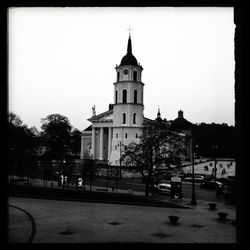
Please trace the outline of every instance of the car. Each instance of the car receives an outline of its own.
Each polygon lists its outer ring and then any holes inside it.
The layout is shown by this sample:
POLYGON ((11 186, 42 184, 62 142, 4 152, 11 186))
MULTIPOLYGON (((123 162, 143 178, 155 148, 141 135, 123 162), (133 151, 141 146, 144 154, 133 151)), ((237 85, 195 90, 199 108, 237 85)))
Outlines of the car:
POLYGON ((208 181, 201 183, 200 187, 202 188, 211 189, 216 189, 223 188, 223 184, 220 182, 212 180, 211 180, 209 181, 208 181))
POLYGON ((161 183, 156 186, 156 187, 159 192, 165 194, 170 194, 171 192, 171 184, 165 183, 161 183))
MULTIPOLYGON (((198 182, 199 183, 204 182, 204 176, 194 176, 194 182, 198 182)), ((186 177, 186 179, 185 177, 183 181, 188 182, 192 182, 193 181, 193 177, 186 177)))

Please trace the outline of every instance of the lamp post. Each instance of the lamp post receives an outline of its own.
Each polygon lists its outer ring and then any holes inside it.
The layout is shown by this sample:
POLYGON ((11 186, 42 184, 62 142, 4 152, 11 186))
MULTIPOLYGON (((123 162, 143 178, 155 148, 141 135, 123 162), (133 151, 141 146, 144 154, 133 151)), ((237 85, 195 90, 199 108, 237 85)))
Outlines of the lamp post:
POLYGON ((191 203, 192 205, 196 205, 197 204, 195 191, 195 187, 194 172, 194 150, 193 139, 191 139, 191 143, 192 157, 192 194, 191 203))

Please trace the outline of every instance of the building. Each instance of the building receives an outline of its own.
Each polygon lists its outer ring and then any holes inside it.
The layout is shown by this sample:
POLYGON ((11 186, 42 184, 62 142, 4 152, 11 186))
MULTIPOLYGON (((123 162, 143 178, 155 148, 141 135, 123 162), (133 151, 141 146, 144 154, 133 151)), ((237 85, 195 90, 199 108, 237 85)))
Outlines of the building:
POLYGON ((143 113, 144 109, 144 103, 143 94, 144 84, 142 81, 142 74, 143 68, 132 53, 132 43, 130 35, 129 35, 127 47, 127 54, 122 59, 120 65, 115 67, 116 73, 116 82, 114 83, 114 103, 109 105, 109 110, 97 115, 95 111, 95 105, 92 109, 92 117, 87 120, 91 122, 91 126, 87 127, 82 133, 81 140, 81 160, 87 157, 91 157, 100 161, 108 162, 109 165, 120 165, 120 159, 121 151, 132 142, 138 143, 140 139, 139 138, 142 132, 142 127, 144 123, 153 122, 166 122, 174 128, 177 126, 179 130, 184 121, 185 131, 180 130, 181 133, 189 133, 187 124, 192 124, 183 118, 183 112, 179 110, 179 115, 177 119, 172 122, 169 122, 165 119, 161 119, 160 111, 158 108, 157 118, 153 120, 146 118, 143 113))

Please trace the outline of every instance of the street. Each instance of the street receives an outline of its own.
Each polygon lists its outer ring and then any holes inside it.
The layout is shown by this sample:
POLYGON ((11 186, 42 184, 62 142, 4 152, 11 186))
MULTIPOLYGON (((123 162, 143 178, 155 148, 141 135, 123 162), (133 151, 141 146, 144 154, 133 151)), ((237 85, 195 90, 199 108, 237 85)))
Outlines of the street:
MULTIPOLYGON (((118 184, 117 188, 120 190, 124 190, 124 192, 130 190, 134 192, 138 192, 143 193, 145 192, 145 185, 146 184, 142 183, 141 178, 122 178, 118 183, 118 184)), ((210 201, 215 202, 224 202, 224 197, 223 195, 219 197, 216 196, 216 190, 212 190, 200 188, 200 184, 196 182, 195 187, 195 191, 197 201, 198 200, 210 201)), ((111 191, 111 188, 115 186, 115 185, 114 181, 110 182, 112 181, 107 182, 107 180, 103 178, 98 177, 93 180, 92 186, 99 187, 103 187, 107 188, 108 187, 111 191)), ((182 182, 182 188, 183 198, 191 199, 192 191, 192 183, 184 182, 182 182)), ((43 180, 41 179, 30 179, 30 183, 32 183, 32 185, 43 185, 43 180)), ((160 198, 164 200, 169 200, 169 195, 162 194, 161 193, 160 198)), ((48 186, 50 186, 52 182, 53 182, 53 187, 58 187, 57 183, 58 182, 52 181, 48 181, 48 186)), ((86 190, 89 190, 89 184, 87 181, 86 186, 86 190)), ((68 189, 69 188, 73 188, 76 186, 69 185, 68 189)), ((65 188, 67 188, 66 185, 65 188)))
MULTIPOLYGON (((121 189, 129 190, 130 189, 134 191, 140 192, 144 192, 145 190, 145 184, 141 182, 141 178, 123 178, 118 184, 118 188, 121 189)), ((224 201, 224 196, 216 197, 216 190, 203 189, 201 188, 199 183, 196 183, 195 186, 196 199, 209 201, 220 202, 224 201)), ((182 186, 183 198, 189 198, 189 196, 191 200, 192 190, 192 183, 184 182, 183 181, 182 186)), ((107 187, 107 181, 104 179, 98 179, 94 180, 93 185, 96 186, 107 187)), ((163 198, 169 199, 169 196, 165 195, 161 195, 161 198, 165 199, 163 198)), ((111 185, 109 182, 109 187, 111 187, 111 185)))

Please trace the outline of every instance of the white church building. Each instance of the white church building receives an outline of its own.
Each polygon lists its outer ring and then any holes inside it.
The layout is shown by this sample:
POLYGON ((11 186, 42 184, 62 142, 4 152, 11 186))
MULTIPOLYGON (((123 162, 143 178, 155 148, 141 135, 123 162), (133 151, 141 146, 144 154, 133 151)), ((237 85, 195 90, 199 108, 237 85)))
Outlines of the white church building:
MULTIPOLYGON (((143 123, 153 121, 145 117, 143 113, 144 109, 144 101, 143 94, 144 84, 142 81, 142 74, 143 68, 132 53, 132 44, 130 35, 129 35, 127 47, 127 54, 122 59, 120 65, 115 67, 116 73, 116 82, 114 83, 114 103, 109 105, 109 110, 100 114, 95 114, 95 107, 92 108, 93 112, 92 117, 87 120, 91 122, 91 125, 82 132, 81 141, 81 149, 80 158, 82 159, 90 157, 97 160, 106 162, 110 165, 120 165, 120 159, 121 151, 132 142, 140 142, 139 138, 142 132, 143 123)), ((179 118, 186 121, 183 117, 183 112, 179 110, 179 118)), ((161 120, 159 110, 157 116, 161 120)))

